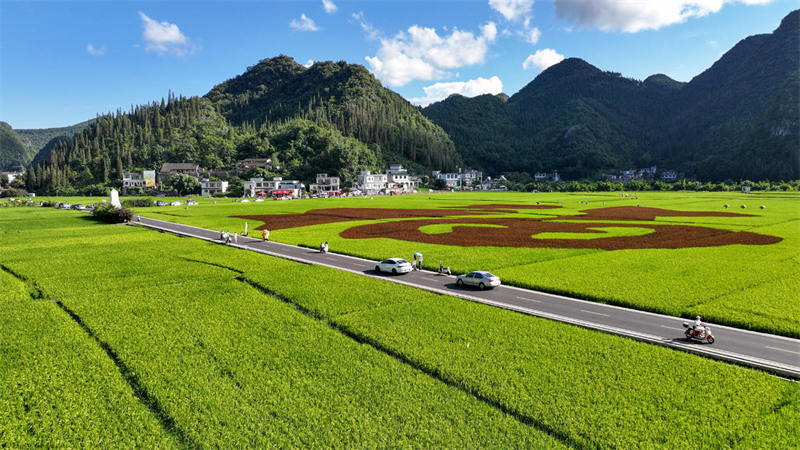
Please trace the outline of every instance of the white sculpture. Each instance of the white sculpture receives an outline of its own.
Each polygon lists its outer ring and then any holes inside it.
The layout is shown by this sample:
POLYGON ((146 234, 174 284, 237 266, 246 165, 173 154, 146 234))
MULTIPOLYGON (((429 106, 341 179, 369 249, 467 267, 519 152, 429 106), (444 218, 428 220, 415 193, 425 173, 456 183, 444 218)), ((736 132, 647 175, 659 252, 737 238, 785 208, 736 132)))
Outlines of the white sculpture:
POLYGON ((119 193, 116 189, 112 189, 110 192, 110 203, 116 208, 120 209, 122 208, 121 203, 119 199, 119 193))

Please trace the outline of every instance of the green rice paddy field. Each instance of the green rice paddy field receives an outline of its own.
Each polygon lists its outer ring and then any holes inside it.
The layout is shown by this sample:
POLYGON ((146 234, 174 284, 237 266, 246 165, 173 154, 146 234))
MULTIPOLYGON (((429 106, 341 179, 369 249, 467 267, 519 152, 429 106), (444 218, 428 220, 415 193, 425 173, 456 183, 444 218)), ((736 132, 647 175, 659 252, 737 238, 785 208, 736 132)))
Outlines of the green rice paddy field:
MULTIPOLYGON (((543 233, 532 236, 535 240, 550 239, 597 240, 620 236, 646 237, 654 225, 688 225, 735 231, 745 231, 781 238, 780 242, 767 245, 728 245, 704 247, 611 250, 560 248, 514 248, 493 246, 465 247, 415 242, 389 238, 349 239, 339 236, 346 230, 364 224, 422 219, 388 219, 323 224, 271 231, 270 238, 276 241, 316 248, 321 241, 328 241, 331 251, 378 260, 396 256, 411 259, 414 252, 423 252, 425 268, 436 269, 441 261, 458 274, 476 270, 488 270, 501 277, 504 283, 585 299, 690 318, 700 314, 710 322, 800 338, 800 194, 772 192, 746 194, 734 193, 700 193, 640 192, 634 200, 616 193, 464 193, 387 197, 234 203, 230 200, 220 200, 214 205, 207 198, 187 210, 182 207, 142 208, 137 211, 149 217, 203 227, 242 232, 246 221, 232 216, 295 214, 317 209, 342 208, 437 209, 471 205, 533 205, 537 203, 560 207, 556 209, 522 209, 514 213, 500 213, 482 217, 548 218, 583 214, 583 210, 629 206, 636 206, 693 212, 699 211, 749 214, 741 217, 658 217, 653 221, 607 221, 600 233, 543 233), (624 228, 617 224, 639 225, 624 228)), ((432 235, 452 232, 452 225, 424 225, 419 230, 432 235)), ((271 226, 268 216, 264 222, 247 220, 251 235, 257 235, 256 226, 271 226)), ((496 230, 486 227, 487 242, 496 230)))
MULTIPOLYGON (((621 338, 318 266, 309 266, 193 239, 180 238, 136 227, 101 225, 79 212, 39 208, 3 208, 0 217, 0 448, 167 448, 316 447, 565 448, 588 449, 635 448, 796 448, 800 438, 800 385, 751 370, 621 338)), ((299 208, 304 202, 277 202, 265 204, 200 205, 187 209, 146 210, 198 223, 204 220, 201 213, 247 208, 299 208)), ((302 238, 301 230, 279 230, 272 236, 286 240, 302 238)), ((214 229, 240 225, 222 214, 214 229)), ((329 238, 332 248, 345 242, 329 238)), ((455 197, 440 202, 462 202, 455 197)))

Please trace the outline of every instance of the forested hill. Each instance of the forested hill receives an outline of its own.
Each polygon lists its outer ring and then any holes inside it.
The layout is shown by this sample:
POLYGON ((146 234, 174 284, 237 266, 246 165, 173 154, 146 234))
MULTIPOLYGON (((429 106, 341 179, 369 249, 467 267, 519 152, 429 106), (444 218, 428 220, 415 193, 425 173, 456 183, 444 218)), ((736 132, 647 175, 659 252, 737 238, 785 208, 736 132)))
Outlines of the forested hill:
POLYGON ((6 122, 0 122, 0 170, 7 171, 15 171, 22 167, 30 163, 35 154, 30 141, 21 136, 6 122))
POLYGON ((595 177, 602 172, 654 165, 680 171, 703 180, 717 181, 725 179, 795 179, 800 177, 800 163, 797 150, 800 146, 799 77, 800 73, 800 12, 796 11, 785 18, 775 33, 745 38, 710 68, 687 83, 681 83, 661 74, 639 81, 611 72, 605 72, 580 59, 567 59, 547 69, 505 103, 501 97, 482 96, 469 99, 456 95, 423 109, 423 113, 448 132, 468 165, 482 168, 494 173, 507 170, 536 172, 557 170, 568 178, 595 177))
POLYGON ((120 185, 122 173, 146 169, 157 169, 165 162, 196 162, 206 169, 222 169, 243 158, 254 157, 271 158, 278 169, 271 174, 313 182, 315 173, 322 172, 341 176, 344 184, 349 185, 360 170, 383 170, 387 161, 400 161, 418 172, 434 169, 452 170, 462 162, 447 134, 407 101, 385 88, 362 66, 322 61, 307 69, 285 56, 264 60, 241 75, 218 85, 204 97, 177 97, 170 93, 167 99, 100 116, 85 130, 55 143, 51 151, 41 153, 26 175, 26 188, 39 192, 84 193, 104 192, 106 186, 120 185))
POLYGON ((35 158, 31 161, 35 164, 42 160, 49 158, 49 154, 52 149, 59 142, 69 139, 77 133, 89 127, 90 124, 94 123, 94 118, 71 126, 54 128, 38 129, 23 129, 15 130, 19 135, 29 140, 34 151, 35 158))
POLYGON ((263 123, 274 123, 298 117, 313 121, 323 127, 333 127, 346 136, 353 137, 381 151, 387 159, 407 160, 428 168, 454 169, 461 163, 451 139, 441 128, 430 121, 414 106, 393 91, 386 89, 364 66, 342 62, 317 62, 307 69, 289 57, 282 55, 277 57, 260 61, 257 65, 248 68, 245 73, 214 87, 206 96, 232 124, 258 126, 263 123))

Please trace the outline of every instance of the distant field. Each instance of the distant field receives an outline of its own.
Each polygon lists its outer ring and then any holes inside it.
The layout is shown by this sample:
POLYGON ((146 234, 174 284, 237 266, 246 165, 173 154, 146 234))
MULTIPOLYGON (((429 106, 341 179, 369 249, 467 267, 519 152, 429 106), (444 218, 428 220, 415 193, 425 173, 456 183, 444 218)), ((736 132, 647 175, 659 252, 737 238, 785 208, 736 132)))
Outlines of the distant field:
POLYGON ((142 208, 139 212, 150 217, 214 229, 243 232, 246 220, 252 236, 260 225, 271 229, 272 240, 316 248, 321 241, 328 241, 332 251, 374 259, 396 256, 411 258, 414 252, 424 253, 424 266, 433 270, 442 262, 458 273, 489 269, 509 284, 601 302, 685 317, 701 315, 711 322, 796 337, 800 337, 800 309, 797 296, 800 291, 800 193, 704 193, 640 192, 634 200, 617 193, 560 193, 542 194, 520 193, 465 193, 387 197, 234 203, 230 200, 200 200, 200 205, 189 207, 142 208), (588 225, 585 220, 551 220, 543 231, 530 235, 531 248, 510 247, 498 242, 506 233, 503 219, 536 219, 583 215, 583 210, 637 208, 658 208, 677 212, 727 214, 728 218, 710 215, 686 216, 658 216, 651 220, 627 220, 599 218, 588 225), (275 230, 270 216, 338 209, 440 210, 464 218, 447 225, 423 216, 335 222, 275 230), (672 229, 671 244, 682 241, 683 248, 638 248, 607 250, 615 241, 645 245, 672 229), (485 240, 485 245, 462 247, 454 236, 455 245, 436 244, 456 232, 485 240), (738 232, 737 236, 756 237, 755 243, 730 243, 713 234, 722 230, 738 232), (511 205, 536 206, 536 202, 551 209, 521 209, 517 212, 504 212, 513 207, 486 209, 487 205, 511 205), (404 240, 400 232, 408 236, 422 236, 429 241, 404 240), (347 238, 362 229, 361 236, 374 232, 370 238, 347 238), (267 217, 245 220, 234 216, 263 216, 267 217), (462 209, 475 204, 485 210, 462 209), (420 221, 418 227, 407 221, 420 221))
POLYGON ((192 447, 275 447, 618 448, 683 448, 700 442, 708 448, 793 448, 800 439, 800 386, 762 373, 617 337, 318 266, 305 265, 214 244, 131 227, 98 225, 81 213, 38 208, 14 208, 0 211, 2 332, 0 342, 0 447, 165 448, 192 447), (703 405, 702 417, 687 412, 688 405, 703 405))

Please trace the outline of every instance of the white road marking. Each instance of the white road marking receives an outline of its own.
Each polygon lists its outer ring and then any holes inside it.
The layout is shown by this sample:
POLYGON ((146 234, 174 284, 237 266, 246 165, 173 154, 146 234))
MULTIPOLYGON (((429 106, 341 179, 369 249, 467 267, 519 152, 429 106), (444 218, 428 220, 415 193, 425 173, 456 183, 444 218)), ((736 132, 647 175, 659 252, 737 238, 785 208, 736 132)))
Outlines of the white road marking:
POLYGON ((592 311, 584 310, 579 310, 586 313, 588 313, 602 316, 609 317, 610 317, 610 315, 596 312, 592 311))
POLYGON ((329 257, 326 257, 327 260, 333 261, 337 261, 337 259, 329 257))
POLYGON ((427 277, 423 277, 423 279, 435 282, 436 281, 438 280, 431 278, 427 277))
POLYGON ((362 266, 364 264, 359 263, 355 263, 355 262, 351 264, 358 266, 362 266))
POLYGON ((515 297, 518 299, 520 299, 537 303, 542 303, 538 300, 535 300, 523 297, 517 296, 515 297))
POLYGON ((769 349, 781 351, 791 353, 800 355, 800 352, 793 351, 784 349, 767 346, 764 346, 769 349))
POLYGON ((680 331, 684 331, 683 329, 679 329, 672 327, 661 325, 662 328, 666 328, 668 329, 680 331))

